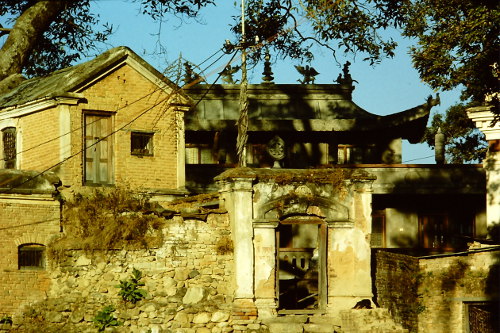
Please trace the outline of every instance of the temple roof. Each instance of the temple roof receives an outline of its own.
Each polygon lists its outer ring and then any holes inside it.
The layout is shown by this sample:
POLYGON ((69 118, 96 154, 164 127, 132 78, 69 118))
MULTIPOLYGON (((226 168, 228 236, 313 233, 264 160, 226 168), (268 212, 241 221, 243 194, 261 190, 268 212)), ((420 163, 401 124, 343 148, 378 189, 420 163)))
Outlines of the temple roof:
MULTIPOLYGON (((400 112, 384 116, 380 116, 366 111, 353 102, 351 98, 353 88, 351 85, 337 84, 307 85, 301 84, 248 85, 249 107, 249 131, 257 132, 261 131, 336 132, 349 132, 368 131, 375 132, 391 130, 397 135, 412 142, 418 142, 423 134, 425 129, 432 106, 436 105, 439 101, 430 98, 422 105, 400 112)), ((235 123, 239 116, 239 85, 198 85, 185 91, 195 102, 194 111, 186 115, 186 131, 236 131, 235 123)))

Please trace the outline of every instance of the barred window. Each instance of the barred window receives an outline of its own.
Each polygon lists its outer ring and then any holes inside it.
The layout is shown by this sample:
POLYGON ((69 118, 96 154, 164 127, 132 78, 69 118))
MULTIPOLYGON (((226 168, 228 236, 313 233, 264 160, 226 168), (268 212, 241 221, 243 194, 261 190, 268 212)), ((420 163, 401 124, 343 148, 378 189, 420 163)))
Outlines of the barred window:
POLYGON ((3 155, 3 164, 5 169, 14 169, 16 166, 16 154, 17 156, 16 147, 16 127, 7 127, 2 130, 3 155))
POLYGON ((40 244, 23 244, 18 247, 18 268, 21 270, 28 270, 45 269, 45 246, 40 244))

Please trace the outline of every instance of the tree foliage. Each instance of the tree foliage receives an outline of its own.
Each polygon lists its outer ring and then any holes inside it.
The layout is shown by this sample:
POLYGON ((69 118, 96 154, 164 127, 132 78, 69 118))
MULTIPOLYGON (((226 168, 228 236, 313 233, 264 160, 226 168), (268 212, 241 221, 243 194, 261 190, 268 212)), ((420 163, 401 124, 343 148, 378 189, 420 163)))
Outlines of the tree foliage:
POLYGON ((447 163, 458 164, 469 162, 473 162, 477 163, 482 161, 485 156, 487 148, 487 143, 485 140, 484 134, 477 129, 472 121, 467 117, 466 108, 472 105, 457 104, 447 109, 444 115, 439 113, 435 114, 432 119, 431 126, 426 129, 423 140, 431 147, 435 147, 435 136, 439 128, 445 137, 445 153, 447 163))
MULTIPOLYGON (((359 55, 371 64, 376 64, 384 58, 393 56, 397 43, 389 36, 396 31, 416 42, 410 50, 414 66, 418 71, 422 80, 437 90, 450 90, 459 86, 463 87, 462 98, 483 101, 486 94, 498 91, 498 80, 491 74, 491 68, 498 60, 499 48, 500 2, 493 0, 286 0, 247 0, 246 17, 246 40, 251 41, 258 37, 258 44, 266 40, 278 55, 309 61, 314 57, 310 50, 311 43, 317 43, 331 50, 334 57, 338 51, 359 55)), ((263 56, 258 47, 253 49, 252 60, 258 60, 263 56)), ((237 16, 233 31, 240 34, 239 20, 237 16)))
MULTIPOLYGON (((90 12, 90 0, 1 0, 0 5, 0 17, 7 19, 7 23, 13 25, 7 39, 0 49, 0 81, 14 74, 23 74, 27 76, 35 76, 44 75, 58 69, 66 67, 93 51, 106 40, 113 31, 113 27, 106 23, 106 18, 102 19, 98 13, 90 12)), ((134 0, 141 9, 141 13, 149 15, 156 19, 163 19, 165 14, 170 13, 195 16, 201 7, 213 4, 213 0, 134 0)))
MULTIPOLYGON (((311 51, 311 44, 318 44, 329 49, 334 57, 340 52, 361 56, 371 64, 376 64, 384 58, 393 56, 397 43, 390 37, 397 33, 413 40, 415 44, 409 51, 422 80, 437 90, 448 90, 462 86, 464 100, 484 101, 484 96, 498 91, 498 80, 492 73, 491 68, 498 60, 499 48, 500 4, 497 0, 246 0, 245 16, 246 20, 245 34, 250 60, 259 61, 264 54, 262 46, 272 49, 278 56, 310 61, 314 56, 311 51)), ((15 73, 39 75, 67 66, 107 39, 113 28, 105 23, 106 19, 90 11, 90 0, 2 0, 0 4, 0 17, 11 17, 11 23, 16 23, 0 51, 0 81, 15 73)), ((220 3, 224 0, 134 0, 143 14, 158 20, 165 20, 168 14, 176 14, 186 17, 195 17, 201 8, 220 3)), ((240 19, 236 14, 233 30, 236 34, 236 44, 240 43, 241 32, 240 19)))

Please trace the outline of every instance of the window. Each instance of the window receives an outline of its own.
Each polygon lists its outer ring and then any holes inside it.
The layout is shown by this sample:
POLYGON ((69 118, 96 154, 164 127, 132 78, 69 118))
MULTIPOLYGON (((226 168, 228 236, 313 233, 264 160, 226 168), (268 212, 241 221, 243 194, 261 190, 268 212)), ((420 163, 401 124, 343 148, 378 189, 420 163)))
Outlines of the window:
POLYGON ((23 244, 18 247, 18 268, 21 270, 29 270, 44 269, 45 265, 45 246, 38 244, 23 244))
POLYGON ((450 238, 448 225, 448 218, 447 214, 443 213, 432 213, 430 214, 422 214, 419 216, 420 242, 421 247, 428 249, 450 249, 450 238))
POLYGON ((113 183, 113 163, 112 124, 112 117, 109 115, 95 114, 85 114, 85 153, 84 157, 85 175, 84 185, 108 185, 113 183))
POLYGON ((338 156, 337 158, 338 164, 350 164, 351 162, 351 154, 353 146, 351 145, 338 145, 338 156))
POLYGON ((131 132, 131 155, 148 156, 153 156, 153 133, 137 132, 131 132))
POLYGON ((386 217, 385 214, 385 210, 376 210, 372 212, 372 222, 371 245, 372 248, 385 248, 385 221, 386 217))
POLYGON ((16 154, 17 156, 16 147, 16 127, 8 127, 2 130, 3 157, 3 162, 4 160, 3 167, 6 169, 14 169, 16 166, 16 154))
POLYGON ((212 149, 211 145, 205 144, 186 144, 186 164, 217 164, 218 160, 217 155, 212 149))

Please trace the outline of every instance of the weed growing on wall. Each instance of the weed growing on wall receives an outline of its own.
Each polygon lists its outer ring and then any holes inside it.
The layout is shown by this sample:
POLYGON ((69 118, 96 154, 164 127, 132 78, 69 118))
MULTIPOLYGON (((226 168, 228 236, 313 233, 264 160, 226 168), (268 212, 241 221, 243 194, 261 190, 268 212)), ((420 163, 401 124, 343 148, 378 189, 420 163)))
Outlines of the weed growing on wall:
POLYGON ((221 238, 220 238, 216 244, 216 248, 217 254, 223 255, 232 253, 234 248, 233 247, 233 243, 230 237, 226 236, 221 238))
POLYGON ((165 219, 154 214, 158 208, 151 204, 146 197, 121 188, 107 189, 95 189, 91 192, 86 194, 76 194, 73 199, 64 203, 62 227, 63 225, 64 237, 51 244, 49 254, 53 258, 57 259, 59 250, 71 248, 80 248, 86 250, 123 248, 128 249, 150 248, 160 246, 163 242, 162 228, 165 223, 165 219))
POLYGON ((115 286, 120 289, 119 294, 124 301, 130 302, 134 304, 147 296, 146 290, 138 288, 145 285, 144 283, 140 281, 142 277, 142 272, 134 268, 131 276, 130 280, 121 280, 119 285, 115 286))
POLYGON ((109 306, 106 306, 99 312, 97 314, 92 320, 93 321, 95 326, 98 330, 98 332, 103 332, 108 327, 114 327, 118 326, 122 324, 119 320, 115 318, 113 313, 116 309, 111 305, 107 305, 109 306))

